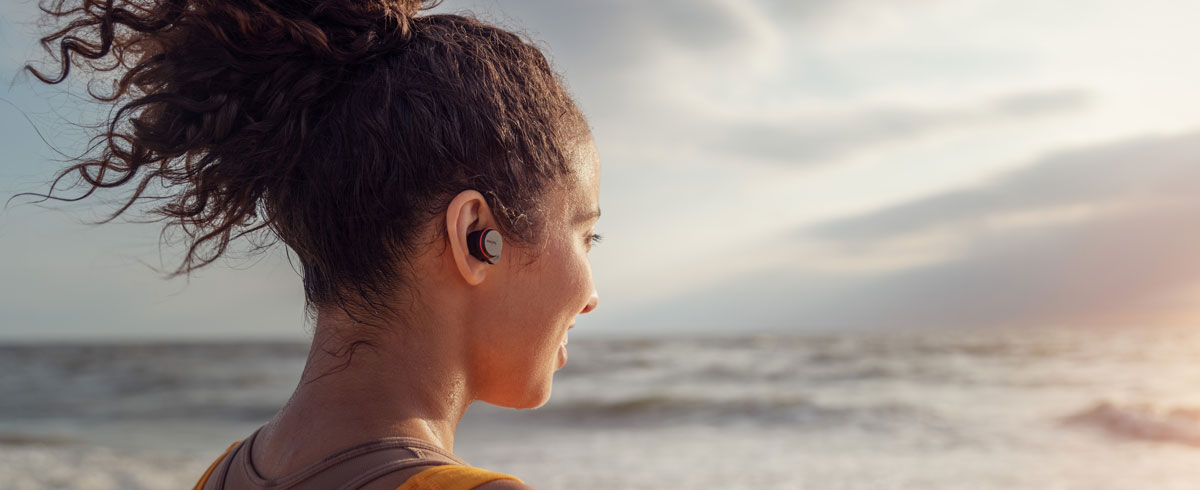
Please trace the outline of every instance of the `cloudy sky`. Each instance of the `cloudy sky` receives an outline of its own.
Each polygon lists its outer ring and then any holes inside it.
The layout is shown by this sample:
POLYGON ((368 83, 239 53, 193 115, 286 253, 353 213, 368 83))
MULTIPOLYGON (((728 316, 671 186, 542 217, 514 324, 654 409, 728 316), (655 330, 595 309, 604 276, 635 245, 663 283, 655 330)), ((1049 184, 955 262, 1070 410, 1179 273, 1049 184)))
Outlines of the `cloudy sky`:
MULTIPOLYGON (((579 336, 640 336, 860 328, 1137 327, 1200 324, 1200 95, 1200 32, 1190 25, 1200 6, 1176 1, 906 0, 902 1, 662 0, 656 2, 549 0, 444 3, 437 11, 469 10, 532 36, 547 50, 591 120, 603 164, 600 231, 607 238, 591 252, 601 307, 579 320, 579 336)), ((176 251, 158 248, 158 227, 124 223, 91 228, 80 222, 101 215, 102 202, 76 206, 11 205, 0 214, 0 339, 306 337, 299 279, 278 254, 221 264, 185 280, 165 281, 148 266, 171 264, 176 251)), ((58 158, 36 131, 61 150, 80 149, 83 136, 61 120, 89 115, 78 101, 82 88, 43 87, 15 74, 22 61, 36 56, 32 2, 19 0, 0 5, 0 76, 6 83, 0 91, 0 198, 42 189, 58 158)))

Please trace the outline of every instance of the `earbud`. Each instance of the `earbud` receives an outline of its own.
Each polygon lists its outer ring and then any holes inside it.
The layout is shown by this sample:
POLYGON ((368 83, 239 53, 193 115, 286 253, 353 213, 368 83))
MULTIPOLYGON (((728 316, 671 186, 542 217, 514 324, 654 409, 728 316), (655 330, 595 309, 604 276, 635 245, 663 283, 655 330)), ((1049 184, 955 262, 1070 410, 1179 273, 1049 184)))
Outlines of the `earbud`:
POLYGON ((485 229, 472 232, 467 235, 467 243, 470 254, 475 257, 490 264, 495 264, 500 258, 503 242, 499 232, 492 228, 485 229))

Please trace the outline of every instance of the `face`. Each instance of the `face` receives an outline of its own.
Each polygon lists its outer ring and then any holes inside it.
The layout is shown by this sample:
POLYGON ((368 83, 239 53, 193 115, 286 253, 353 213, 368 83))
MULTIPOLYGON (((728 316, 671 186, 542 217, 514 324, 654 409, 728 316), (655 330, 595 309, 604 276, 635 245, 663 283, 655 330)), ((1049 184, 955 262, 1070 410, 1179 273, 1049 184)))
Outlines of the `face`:
POLYGON ((596 222, 598 218, 600 166, 593 142, 589 137, 578 145, 574 154, 575 174, 566 177, 562 185, 550 190, 547 197, 545 242, 527 250, 505 247, 503 259, 496 265, 504 264, 503 308, 494 309, 486 337, 488 344, 477 350, 486 357, 481 375, 490 392, 481 398, 492 404, 514 408, 534 408, 542 405, 549 399, 553 374, 566 363, 567 330, 574 326, 577 316, 597 308, 598 296, 593 283, 588 255, 594 240, 596 222))

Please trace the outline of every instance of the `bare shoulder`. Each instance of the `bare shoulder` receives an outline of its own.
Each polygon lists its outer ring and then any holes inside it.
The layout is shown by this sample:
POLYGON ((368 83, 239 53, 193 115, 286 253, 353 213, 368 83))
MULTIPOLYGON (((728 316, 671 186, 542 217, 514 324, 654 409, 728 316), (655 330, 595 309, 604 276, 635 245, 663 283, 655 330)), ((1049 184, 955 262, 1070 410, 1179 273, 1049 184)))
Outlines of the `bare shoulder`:
POLYGON ((495 480, 476 487, 475 490, 535 490, 535 488, 524 483, 513 480, 503 479, 505 480, 495 480))

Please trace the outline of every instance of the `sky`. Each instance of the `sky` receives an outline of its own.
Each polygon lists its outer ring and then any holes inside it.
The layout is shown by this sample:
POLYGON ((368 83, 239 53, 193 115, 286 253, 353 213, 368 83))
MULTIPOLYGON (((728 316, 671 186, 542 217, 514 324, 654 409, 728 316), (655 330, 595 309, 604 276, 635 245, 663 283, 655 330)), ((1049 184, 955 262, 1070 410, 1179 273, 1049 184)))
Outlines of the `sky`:
MULTIPOLYGON (((602 163, 600 242, 590 254, 601 305, 577 321, 574 337, 632 337, 897 328, 1136 328, 1200 324, 1200 96, 1200 33, 1190 25, 1200 6, 1177 1, 1021 0, 786 1, 782 0, 528 1, 445 1, 435 12, 468 12, 527 34, 547 53, 590 120, 602 163)), ((307 338, 299 278, 278 252, 256 258, 223 261, 186 279, 165 280, 152 267, 171 266, 179 248, 160 247, 158 226, 125 222, 93 227, 83 222, 103 216, 104 199, 68 205, 11 204, 0 213, 0 340, 307 338)), ((12 0, 0 9, 0 200, 22 191, 40 191, 61 162, 54 150, 82 149, 86 134, 64 122, 101 115, 80 102, 85 86, 49 87, 16 73, 25 59, 46 59, 36 46, 36 12, 28 0, 12 0)))

